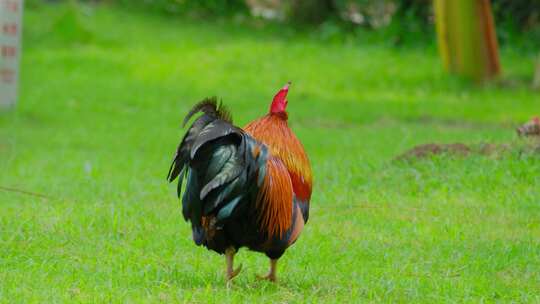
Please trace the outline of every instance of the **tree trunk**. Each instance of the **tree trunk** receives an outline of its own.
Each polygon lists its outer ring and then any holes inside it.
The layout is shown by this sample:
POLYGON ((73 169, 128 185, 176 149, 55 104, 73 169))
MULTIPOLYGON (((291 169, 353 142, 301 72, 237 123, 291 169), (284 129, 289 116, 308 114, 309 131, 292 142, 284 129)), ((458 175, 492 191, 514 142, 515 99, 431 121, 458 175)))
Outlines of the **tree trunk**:
POLYGON ((451 73, 475 80, 480 82, 494 78, 500 74, 500 64, 494 22, 489 0, 434 0, 437 33, 440 53, 445 69, 451 73))

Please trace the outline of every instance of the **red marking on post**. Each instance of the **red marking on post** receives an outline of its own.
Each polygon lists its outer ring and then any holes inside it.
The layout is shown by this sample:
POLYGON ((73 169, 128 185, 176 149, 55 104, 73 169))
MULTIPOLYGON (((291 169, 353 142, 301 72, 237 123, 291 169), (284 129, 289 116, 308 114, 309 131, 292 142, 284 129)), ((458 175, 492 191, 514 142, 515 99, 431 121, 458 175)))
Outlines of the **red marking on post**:
POLYGON ((12 46, 5 45, 1 47, 1 52, 0 50, 2 57, 6 58, 13 57, 17 56, 16 55, 16 47, 12 46))
POLYGON ((2 32, 7 35, 12 36, 16 36, 18 31, 18 27, 16 23, 7 23, 2 25, 2 32))
POLYGON ((15 71, 11 69, 7 68, 5 68, 0 70, 0 80, 5 83, 10 83, 14 82, 15 78, 15 71))
POLYGON ((7 11, 15 13, 16 12, 18 12, 19 8, 19 4, 17 1, 9 0, 4 0, 4 7, 7 11))

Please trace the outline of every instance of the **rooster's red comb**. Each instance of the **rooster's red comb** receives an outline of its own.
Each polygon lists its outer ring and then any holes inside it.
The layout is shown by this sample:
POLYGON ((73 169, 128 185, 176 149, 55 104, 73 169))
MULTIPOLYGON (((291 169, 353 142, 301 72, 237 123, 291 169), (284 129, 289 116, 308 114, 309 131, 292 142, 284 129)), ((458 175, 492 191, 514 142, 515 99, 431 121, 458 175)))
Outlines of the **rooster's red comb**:
POLYGON ((282 89, 277 92, 273 99, 270 110, 270 113, 276 113, 285 112, 286 108, 288 102, 286 98, 288 93, 289 87, 291 84, 290 80, 282 89))

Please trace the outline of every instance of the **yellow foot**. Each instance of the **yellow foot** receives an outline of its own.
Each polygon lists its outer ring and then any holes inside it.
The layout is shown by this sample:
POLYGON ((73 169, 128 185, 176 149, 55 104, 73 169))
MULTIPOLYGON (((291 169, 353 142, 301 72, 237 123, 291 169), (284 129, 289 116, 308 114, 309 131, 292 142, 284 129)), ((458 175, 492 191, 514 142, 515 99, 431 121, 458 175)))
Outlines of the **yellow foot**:
POLYGON ((270 259, 270 269, 267 275, 265 276, 256 276, 261 280, 267 280, 272 282, 276 282, 277 280, 276 276, 277 268, 277 259, 270 259))
POLYGON ((277 280, 276 275, 272 273, 269 273, 269 274, 262 276, 264 275, 257 275, 257 278, 260 280, 267 280, 275 283, 277 280))

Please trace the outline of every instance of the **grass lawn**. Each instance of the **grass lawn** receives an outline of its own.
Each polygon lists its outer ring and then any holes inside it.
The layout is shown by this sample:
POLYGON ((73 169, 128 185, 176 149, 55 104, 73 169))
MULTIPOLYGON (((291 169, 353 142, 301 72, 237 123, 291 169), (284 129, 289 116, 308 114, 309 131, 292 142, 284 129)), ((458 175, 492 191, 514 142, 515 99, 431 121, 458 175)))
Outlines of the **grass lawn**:
POLYGON ((483 142, 520 144, 513 127, 540 112, 540 96, 521 83, 532 75, 534 55, 503 47, 502 58, 505 75, 515 85, 474 88, 442 73, 435 47, 393 48, 378 42, 328 43, 311 35, 251 21, 190 21, 129 13, 116 8, 84 7, 80 28, 70 26, 70 16, 59 17, 63 7, 39 7, 26 11, 21 97, 17 110, 0 114, 0 185, 47 195, 47 199, 0 189, 0 303, 100 302, 194 302, 203 303, 254 302, 425 302, 540 302, 540 156, 520 155, 514 151, 498 158, 475 155, 468 157, 440 156, 410 163, 393 162, 392 158, 415 145, 428 142, 477 144, 483 142), (245 268, 229 289, 224 282, 225 258, 193 244, 189 225, 183 221, 174 186, 165 182, 168 166, 181 135, 180 122, 191 105, 206 96, 219 95, 232 110, 236 123, 241 126, 266 112, 273 95, 288 79, 293 81, 289 99, 290 124, 305 145, 313 165, 315 182, 310 221, 297 243, 280 259, 278 284, 257 281, 254 275, 267 271, 267 259, 261 254, 241 251, 237 259, 245 268))

